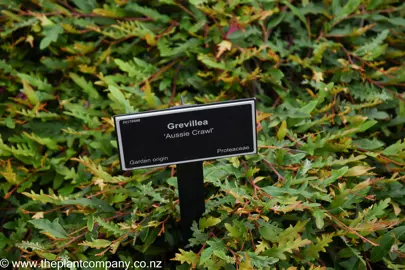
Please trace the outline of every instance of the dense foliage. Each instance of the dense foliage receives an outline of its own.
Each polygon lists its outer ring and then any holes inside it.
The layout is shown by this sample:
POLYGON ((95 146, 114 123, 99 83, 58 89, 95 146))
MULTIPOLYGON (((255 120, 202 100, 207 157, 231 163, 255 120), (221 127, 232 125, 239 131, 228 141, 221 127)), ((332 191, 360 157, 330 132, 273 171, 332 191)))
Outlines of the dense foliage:
POLYGON ((0 257, 12 260, 148 260, 164 260, 166 266, 175 265, 180 269, 246 269, 303 267, 308 270, 329 267, 336 269, 403 269, 405 262, 405 226, 404 222, 405 190, 405 98, 401 93, 405 88, 405 4, 400 0, 189 0, 148 0, 140 1, 118 0, 0 0, 0 188, 1 202, 0 257), (206 162, 204 168, 207 195, 205 216, 192 226, 193 236, 187 246, 181 245, 178 222, 180 218, 175 167, 138 170, 127 173, 120 172, 112 115, 163 108, 180 104, 180 95, 184 96, 187 103, 206 103, 255 96, 258 102, 257 121, 259 151, 257 155, 206 162))

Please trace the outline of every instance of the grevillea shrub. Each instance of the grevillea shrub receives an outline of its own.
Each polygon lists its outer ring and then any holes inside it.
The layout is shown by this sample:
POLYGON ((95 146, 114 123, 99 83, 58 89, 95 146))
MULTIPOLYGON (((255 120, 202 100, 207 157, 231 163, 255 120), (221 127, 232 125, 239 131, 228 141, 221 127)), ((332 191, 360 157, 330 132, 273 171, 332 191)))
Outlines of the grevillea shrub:
POLYGON ((326 269, 402 269, 405 262, 405 228, 404 224, 405 186, 405 97, 401 94, 405 88, 405 4, 399 0, 217 0, 152 0, 148 1, 112 0, 0 0, 0 210, 0 257, 15 261, 61 260, 106 261, 162 260, 166 268, 191 269, 326 269), (203 217, 192 226, 193 236, 185 245, 180 242, 179 207, 175 166, 136 170, 124 173, 120 171, 112 115, 166 108, 180 104, 181 94, 187 103, 199 104, 249 97, 257 97, 257 126, 260 151, 255 155, 205 162, 206 210, 203 217))

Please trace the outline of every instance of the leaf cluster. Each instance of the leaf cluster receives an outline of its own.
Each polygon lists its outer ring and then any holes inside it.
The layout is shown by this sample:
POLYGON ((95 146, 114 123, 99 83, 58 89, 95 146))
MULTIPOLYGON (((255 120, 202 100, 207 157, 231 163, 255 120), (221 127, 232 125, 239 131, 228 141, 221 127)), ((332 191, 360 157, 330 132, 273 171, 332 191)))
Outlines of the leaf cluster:
POLYGON ((115 0, 76 0, 56 1, 2 0, 0 4, 0 221, 0 257, 11 260, 68 259, 73 260, 163 260, 166 266, 181 269, 308 269, 354 269, 379 268, 402 269, 405 262, 404 214, 405 198, 405 98, 402 93, 405 88, 405 5, 402 1, 380 0, 289 0, 192 0, 188 1, 170 0, 137 1, 115 0), (257 97, 258 154, 206 162, 203 167, 207 197, 205 215, 192 226, 193 236, 183 247, 178 223, 180 216, 175 166, 140 170, 124 173, 120 172, 112 115, 157 109, 180 105, 180 95, 189 103, 200 104, 249 97, 257 97))

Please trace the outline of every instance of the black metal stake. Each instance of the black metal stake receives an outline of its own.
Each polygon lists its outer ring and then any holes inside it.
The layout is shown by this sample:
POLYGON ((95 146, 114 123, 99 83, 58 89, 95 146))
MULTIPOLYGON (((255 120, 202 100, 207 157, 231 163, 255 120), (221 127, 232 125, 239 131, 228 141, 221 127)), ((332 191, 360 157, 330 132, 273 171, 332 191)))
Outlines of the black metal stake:
POLYGON ((185 244, 192 235, 191 226, 194 220, 198 222, 205 210, 203 166, 203 161, 193 162, 175 165, 177 166, 177 175, 180 205, 181 222, 180 222, 183 241, 185 244))

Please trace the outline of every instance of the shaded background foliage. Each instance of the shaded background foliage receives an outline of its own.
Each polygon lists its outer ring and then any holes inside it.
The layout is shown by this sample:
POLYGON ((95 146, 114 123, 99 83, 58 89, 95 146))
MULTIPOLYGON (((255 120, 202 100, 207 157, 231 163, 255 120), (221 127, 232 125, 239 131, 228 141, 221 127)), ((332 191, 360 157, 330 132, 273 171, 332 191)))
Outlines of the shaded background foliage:
POLYGON ((74 260, 164 260, 166 267, 212 269, 246 269, 303 267, 313 269, 329 267, 337 269, 403 269, 405 255, 404 194, 405 143, 404 139, 405 101, 402 94, 405 84, 405 4, 398 0, 326 0, 322 1, 234 0, 146 1, 44 0, 22 1, 0 0, 0 129, 0 177, 1 209, 0 256, 13 260, 65 259, 74 260), (205 216, 193 226, 193 236, 186 247, 181 245, 178 222, 180 218, 174 167, 138 170, 126 174, 120 171, 111 115, 164 108, 179 104, 180 94, 190 103, 205 103, 254 96, 258 99, 257 123, 259 142, 259 155, 206 162, 204 167, 207 195, 205 216))

